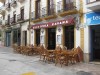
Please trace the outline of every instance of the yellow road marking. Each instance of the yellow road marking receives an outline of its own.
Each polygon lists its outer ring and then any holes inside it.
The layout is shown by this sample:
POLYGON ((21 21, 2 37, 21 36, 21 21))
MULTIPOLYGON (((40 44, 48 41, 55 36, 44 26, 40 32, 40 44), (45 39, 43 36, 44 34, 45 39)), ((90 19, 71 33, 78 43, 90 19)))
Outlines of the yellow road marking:
POLYGON ((23 75, 36 75, 36 73, 34 72, 31 72, 22 74, 23 75))

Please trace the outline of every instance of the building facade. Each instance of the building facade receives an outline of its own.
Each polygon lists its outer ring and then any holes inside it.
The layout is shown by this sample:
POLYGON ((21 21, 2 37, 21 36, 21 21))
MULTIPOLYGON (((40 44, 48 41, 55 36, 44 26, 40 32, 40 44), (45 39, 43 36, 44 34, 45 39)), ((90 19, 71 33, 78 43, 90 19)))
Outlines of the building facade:
POLYGON ((83 48, 84 43, 83 34, 79 33, 82 31, 82 32, 85 30, 79 28, 79 26, 81 23, 83 19, 82 10, 82 1, 74 0, 38 0, 6 0, 4 1, 5 13, 5 27, 6 25, 5 32, 5 46, 10 46, 15 43, 16 43, 19 45, 26 45, 31 44, 35 45, 43 44, 46 48, 51 49, 55 49, 57 45, 64 46, 65 46, 69 49, 71 49, 75 47, 80 46, 83 48), (31 7, 30 5, 31 2, 31 7), (31 22, 30 20, 31 17, 31 22), (30 13, 32 14, 29 14, 30 13))
POLYGON ((75 47, 80 46, 81 42, 80 44, 81 39, 80 38, 81 36, 79 26, 82 21, 81 21, 83 17, 82 16, 82 1, 74 0, 55 0, 57 1, 53 0, 35 0, 32 5, 32 15, 31 13, 32 18, 31 25, 32 23, 31 28, 31 44, 33 44, 34 46, 34 44, 38 45, 43 44, 46 48, 51 49, 55 49, 57 45, 59 45, 63 47, 64 46, 65 46, 69 49, 71 49, 75 47))
POLYGON ((5 46, 12 46, 10 45, 17 43, 15 44, 22 45, 27 45, 28 44, 28 40, 26 39, 28 39, 27 35, 28 37, 28 32, 27 28, 29 24, 29 11, 28 13, 29 9, 29 5, 31 5, 28 3, 31 3, 27 0, 6 0, 3 2, 4 6, 3 4, 5 14, 1 14, 4 15, 5 25, 5 46))
POLYGON ((86 10, 85 4, 86 2, 82 0, 6 0, 2 3, 4 3, 4 8, 5 8, 4 12, 6 12, 1 14, 4 15, 5 25, 5 46, 10 46, 15 43, 19 45, 27 45, 29 44, 38 45, 42 44, 43 45, 48 49, 50 50, 55 49, 57 45, 60 45, 61 47, 66 46, 68 49, 69 50, 75 47, 76 47, 80 46, 82 49, 84 53, 84 58, 87 59, 88 57, 88 44, 83 42, 87 42, 88 39, 84 39, 88 36, 86 34, 88 34, 86 31, 87 31, 87 28, 84 28, 84 24, 86 19, 84 19, 86 11, 85 8, 86 10), (87 33, 85 34, 83 33, 87 33))
POLYGON ((100 59, 100 25, 99 27, 100 23, 100 7, 99 9, 100 5, 100 1, 98 0, 85 0, 84 3, 84 14, 85 12, 84 17, 84 22, 86 26, 84 29, 84 34, 85 32, 84 37, 84 42, 85 42, 84 46, 85 60, 86 62, 95 61, 99 61, 100 59))

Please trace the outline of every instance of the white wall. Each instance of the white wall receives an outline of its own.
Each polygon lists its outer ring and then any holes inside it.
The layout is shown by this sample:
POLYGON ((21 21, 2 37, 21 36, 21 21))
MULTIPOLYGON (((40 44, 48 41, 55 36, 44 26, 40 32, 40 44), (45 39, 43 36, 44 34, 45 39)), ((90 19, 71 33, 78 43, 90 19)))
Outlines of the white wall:
MULTIPOLYGON (((20 8, 24 6, 24 14, 25 12, 24 18, 27 19, 29 18, 29 0, 26 0, 22 3, 21 3, 17 1, 17 6, 16 7, 12 7, 11 5, 11 8, 8 12, 6 9, 5 20, 7 20, 8 13, 9 15, 10 13, 10 18, 14 17, 13 16, 13 12, 16 11, 16 15, 20 14, 20 8)), ((8 1, 5 2, 8 3, 8 1)), ((10 2, 11 2, 11 1, 10 0, 10 2)))

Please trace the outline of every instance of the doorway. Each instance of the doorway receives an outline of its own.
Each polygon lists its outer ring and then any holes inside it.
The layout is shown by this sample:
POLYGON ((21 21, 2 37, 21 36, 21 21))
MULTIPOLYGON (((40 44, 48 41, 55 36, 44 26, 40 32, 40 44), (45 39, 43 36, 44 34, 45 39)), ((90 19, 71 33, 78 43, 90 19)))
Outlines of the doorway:
POLYGON ((23 31, 23 41, 25 46, 27 46, 27 31, 23 31))
POLYGON ((11 32, 7 32, 6 35, 6 45, 7 47, 11 46, 11 32))
POLYGON ((74 25, 70 26, 66 26, 64 27, 64 31, 65 35, 64 33, 65 37, 65 47, 66 45, 67 49, 71 49, 74 48, 74 25))
POLYGON ((19 46, 20 46, 21 40, 21 36, 20 29, 17 29, 13 30, 13 44, 15 44, 15 43, 19 46))
POLYGON ((37 46, 40 45, 40 29, 36 29, 36 44, 37 46))
POLYGON ((91 57, 93 61, 100 61, 100 26, 91 26, 91 35, 92 41, 91 39, 92 43, 91 41, 91 48, 92 46, 91 51, 91 57))
POLYGON ((56 43, 56 28, 48 28, 48 49, 53 50, 51 49, 55 49, 56 43))

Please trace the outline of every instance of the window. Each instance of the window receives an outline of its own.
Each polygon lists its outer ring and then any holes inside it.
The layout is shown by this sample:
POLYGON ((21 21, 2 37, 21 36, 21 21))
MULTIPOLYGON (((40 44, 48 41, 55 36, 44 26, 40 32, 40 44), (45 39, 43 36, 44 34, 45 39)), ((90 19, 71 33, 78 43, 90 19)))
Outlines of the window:
POLYGON ((74 8, 74 0, 64 0, 64 10, 69 10, 74 8))
POLYGON ((39 18, 40 16, 40 0, 37 0, 35 4, 36 5, 35 14, 36 15, 35 18, 39 18))
POLYGON ((24 20, 24 7, 21 7, 21 20, 24 20))
POLYGON ((16 20, 16 11, 14 11, 13 14, 13 21, 15 24, 16 20))
POLYGON ((54 0, 48 0, 48 15, 52 15, 54 12, 54 0))
POLYGON ((8 16, 8 25, 10 25, 10 13, 8 16))

